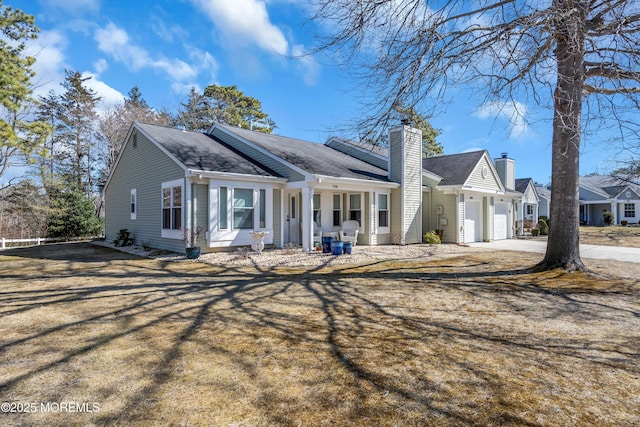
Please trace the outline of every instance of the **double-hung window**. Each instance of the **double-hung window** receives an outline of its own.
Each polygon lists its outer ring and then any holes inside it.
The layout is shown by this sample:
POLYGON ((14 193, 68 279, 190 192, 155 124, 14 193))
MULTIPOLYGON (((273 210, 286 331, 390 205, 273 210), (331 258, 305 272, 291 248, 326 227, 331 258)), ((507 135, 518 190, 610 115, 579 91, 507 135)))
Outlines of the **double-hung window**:
POLYGON ((625 218, 635 218, 636 214, 635 207, 635 203, 625 203, 624 206, 624 214, 625 218))
POLYGON ((314 194, 313 197, 313 218, 318 227, 322 227, 321 216, 321 195, 319 194, 314 194))
POLYGON ((180 238, 183 236, 179 233, 182 228, 183 200, 183 191, 182 180, 177 180, 162 184, 162 225, 163 237, 176 238, 180 238))
POLYGON ((361 219, 362 211, 361 198, 361 194, 349 194, 349 220, 353 220, 358 221, 359 225, 362 225, 361 219))
POLYGON ((235 187, 231 185, 218 186, 218 230, 223 231, 261 229, 272 228, 272 200, 270 190, 263 188, 257 188, 235 187))
POLYGON ((238 188, 233 188, 233 229, 250 229, 254 228, 254 189, 238 188))
POLYGON ((385 193, 381 193, 383 194, 378 194, 378 227, 383 229, 389 227, 389 195, 385 193))
POLYGON ((342 219, 342 210, 341 205, 342 205, 341 201, 342 197, 338 194, 334 194, 333 197, 333 226, 337 227, 341 225, 342 219))

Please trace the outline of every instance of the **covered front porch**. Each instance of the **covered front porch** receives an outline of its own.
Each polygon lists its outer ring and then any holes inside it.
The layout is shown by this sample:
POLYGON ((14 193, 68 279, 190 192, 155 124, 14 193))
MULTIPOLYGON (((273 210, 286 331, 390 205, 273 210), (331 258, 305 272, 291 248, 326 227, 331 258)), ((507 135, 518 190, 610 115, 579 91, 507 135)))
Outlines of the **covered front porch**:
POLYGON ((337 237, 345 221, 355 221, 359 224, 357 244, 372 245, 391 243, 391 195, 398 190, 399 185, 395 183, 375 182, 375 184, 367 181, 330 178, 319 178, 312 182, 290 183, 282 191, 282 242, 286 245, 301 246, 304 252, 312 251, 323 235, 337 237))

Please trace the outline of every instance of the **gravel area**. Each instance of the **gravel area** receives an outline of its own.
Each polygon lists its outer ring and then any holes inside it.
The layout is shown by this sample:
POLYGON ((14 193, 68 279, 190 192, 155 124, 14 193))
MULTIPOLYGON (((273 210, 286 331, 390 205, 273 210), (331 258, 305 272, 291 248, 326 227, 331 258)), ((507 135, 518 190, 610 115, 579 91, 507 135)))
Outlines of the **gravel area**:
POLYGON ((146 251, 141 246, 118 247, 106 242, 97 242, 97 244, 140 256, 180 262, 201 262, 216 265, 243 266, 274 267, 278 266, 287 267, 306 266, 313 267, 334 265, 357 264, 388 259, 413 259, 440 258, 470 252, 475 252, 485 250, 478 248, 472 248, 460 245, 451 244, 429 245, 423 244, 402 246, 394 245, 366 246, 358 245, 353 247, 352 254, 336 256, 319 252, 303 253, 300 248, 266 249, 259 254, 248 248, 241 248, 224 251, 204 253, 196 260, 189 260, 182 254, 173 253, 165 254, 159 254, 157 250, 146 251))

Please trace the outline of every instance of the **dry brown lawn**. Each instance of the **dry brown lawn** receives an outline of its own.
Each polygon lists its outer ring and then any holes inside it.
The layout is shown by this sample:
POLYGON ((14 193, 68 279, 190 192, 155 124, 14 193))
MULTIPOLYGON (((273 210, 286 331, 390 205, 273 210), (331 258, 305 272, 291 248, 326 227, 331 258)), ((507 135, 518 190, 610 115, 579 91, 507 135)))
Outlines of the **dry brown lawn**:
POLYGON ((599 245, 614 246, 640 247, 640 226, 635 226, 631 227, 613 226, 600 227, 596 226, 580 226, 580 242, 582 243, 599 245))
POLYGON ((264 270, 144 259, 87 244, 72 244, 0 252, 0 400, 19 410, 18 404, 38 404, 34 412, 0 414, 0 425, 125 425, 290 426, 495 425, 546 426, 551 425, 640 426, 640 289, 636 264, 589 262, 595 274, 552 272, 534 275, 521 267, 539 261, 539 254, 476 252, 439 260, 374 262, 366 265, 264 270), (75 402, 81 412, 56 411, 52 403, 75 402), (622 277, 610 276, 611 271, 626 272, 622 277), (41 403, 49 404, 50 411, 42 410, 41 403))

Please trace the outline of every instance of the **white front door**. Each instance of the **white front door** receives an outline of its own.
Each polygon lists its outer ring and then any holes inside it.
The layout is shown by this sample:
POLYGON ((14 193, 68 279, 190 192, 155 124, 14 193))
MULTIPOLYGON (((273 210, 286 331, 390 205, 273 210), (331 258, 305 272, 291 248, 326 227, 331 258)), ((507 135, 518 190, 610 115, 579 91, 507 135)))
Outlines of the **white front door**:
POLYGON ((300 224, 299 219, 300 215, 299 208, 299 194, 295 193, 289 193, 288 198, 288 242, 296 245, 300 244, 300 224))
POLYGON ((508 221, 509 203, 499 203, 498 201, 495 205, 494 224, 494 240, 502 240, 508 238, 508 233, 509 219, 508 221))
POLYGON ((481 207, 482 205, 480 201, 466 201, 465 204, 464 236, 464 243, 476 242, 477 241, 482 241, 482 212, 481 207))

